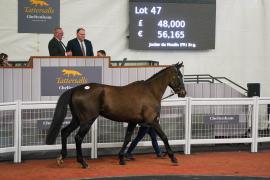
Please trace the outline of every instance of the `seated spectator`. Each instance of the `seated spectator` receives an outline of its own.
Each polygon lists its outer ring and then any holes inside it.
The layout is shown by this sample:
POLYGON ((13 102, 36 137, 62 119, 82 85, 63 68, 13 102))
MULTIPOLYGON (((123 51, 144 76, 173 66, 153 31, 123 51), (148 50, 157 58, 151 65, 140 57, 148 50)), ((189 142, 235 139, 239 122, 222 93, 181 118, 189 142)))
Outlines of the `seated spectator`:
POLYGON ((8 55, 4 53, 1 53, 0 56, 0 66, 13 66, 9 63, 8 62, 8 55))
POLYGON ((97 50, 97 55, 98 57, 102 57, 106 56, 106 54, 105 50, 99 50, 98 52, 97 50))

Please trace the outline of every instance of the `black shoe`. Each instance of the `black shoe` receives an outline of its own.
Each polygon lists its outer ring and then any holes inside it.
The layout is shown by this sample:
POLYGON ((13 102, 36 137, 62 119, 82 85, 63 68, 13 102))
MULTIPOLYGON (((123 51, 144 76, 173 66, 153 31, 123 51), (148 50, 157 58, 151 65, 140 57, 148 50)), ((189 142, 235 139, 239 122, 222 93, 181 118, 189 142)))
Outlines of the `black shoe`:
POLYGON ((135 160, 135 159, 130 153, 126 153, 125 156, 126 159, 129 160, 135 160))
POLYGON ((167 153, 160 153, 156 155, 157 157, 158 158, 162 158, 160 159, 165 158, 166 154, 167 153))

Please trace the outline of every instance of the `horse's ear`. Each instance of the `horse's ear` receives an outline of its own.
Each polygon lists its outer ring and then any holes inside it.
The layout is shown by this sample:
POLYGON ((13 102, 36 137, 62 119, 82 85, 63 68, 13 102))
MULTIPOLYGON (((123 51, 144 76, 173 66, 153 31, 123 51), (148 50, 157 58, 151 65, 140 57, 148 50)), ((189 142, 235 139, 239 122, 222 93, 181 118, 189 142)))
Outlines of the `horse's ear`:
POLYGON ((183 65, 183 60, 180 64, 180 67, 184 66, 183 65))
POLYGON ((179 61, 176 65, 175 63, 175 67, 178 69, 182 67, 183 63, 184 62, 179 63, 179 61))

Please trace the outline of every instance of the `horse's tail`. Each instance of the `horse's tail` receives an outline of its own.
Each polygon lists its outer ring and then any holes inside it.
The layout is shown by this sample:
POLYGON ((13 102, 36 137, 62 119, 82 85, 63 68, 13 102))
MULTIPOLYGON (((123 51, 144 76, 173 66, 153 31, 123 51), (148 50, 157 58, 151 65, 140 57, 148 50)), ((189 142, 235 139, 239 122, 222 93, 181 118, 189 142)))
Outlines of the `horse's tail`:
POLYGON ((68 105, 71 101, 71 97, 72 93, 71 89, 65 92, 59 97, 55 110, 52 122, 47 135, 46 140, 46 144, 49 145, 54 144, 58 135, 62 124, 66 116, 67 111, 67 107, 68 105))

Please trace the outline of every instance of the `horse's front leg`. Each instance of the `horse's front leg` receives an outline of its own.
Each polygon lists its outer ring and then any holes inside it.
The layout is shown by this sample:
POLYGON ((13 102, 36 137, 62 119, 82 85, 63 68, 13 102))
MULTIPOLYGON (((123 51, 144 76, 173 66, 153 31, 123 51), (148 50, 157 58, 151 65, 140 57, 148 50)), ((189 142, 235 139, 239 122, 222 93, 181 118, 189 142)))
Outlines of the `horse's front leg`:
POLYGON ((135 128, 137 124, 138 123, 128 123, 128 125, 125 137, 124 142, 121 149, 119 153, 119 164, 121 165, 125 165, 126 163, 124 158, 125 150, 128 144, 131 140, 131 137, 135 128))
POLYGON ((166 135, 161 128, 158 122, 155 122, 153 125, 154 128, 156 132, 162 140, 164 144, 168 154, 170 158, 172 163, 177 164, 178 162, 178 161, 174 155, 174 154, 169 144, 168 139, 166 135))

